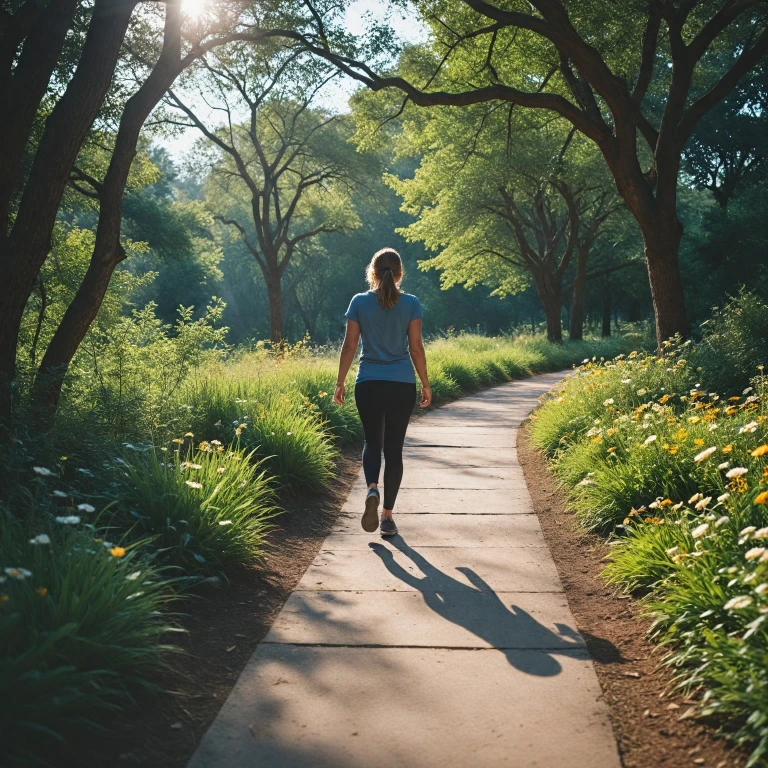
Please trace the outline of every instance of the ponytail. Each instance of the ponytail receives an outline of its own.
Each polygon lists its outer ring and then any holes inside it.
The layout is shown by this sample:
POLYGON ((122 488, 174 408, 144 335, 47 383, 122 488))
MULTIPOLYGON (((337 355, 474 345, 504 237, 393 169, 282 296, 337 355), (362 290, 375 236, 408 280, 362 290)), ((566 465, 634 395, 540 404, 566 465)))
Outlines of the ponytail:
POLYGON ((377 252, 373 257, 366 270, 367 280, 371 289, 375 292, 380 305, 385 309, 390 309, 398 302, 400 295, 399 285, 404 275, 401 258, 396 250, 389 248, 384 248, 377 252))

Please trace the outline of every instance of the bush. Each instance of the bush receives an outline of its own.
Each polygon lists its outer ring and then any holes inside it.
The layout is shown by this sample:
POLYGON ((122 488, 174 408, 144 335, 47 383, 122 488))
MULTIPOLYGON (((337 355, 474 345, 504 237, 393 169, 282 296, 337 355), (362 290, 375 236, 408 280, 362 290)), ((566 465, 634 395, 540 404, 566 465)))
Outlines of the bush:
POLYGON ((24 523, 5 520, 0 529, 0 733, 4 765, 44 764, 44 755, 56 750, 59 760, 65 744, 83 730, 93 729, 96 716, 131 705, 137 692, 155 687, 152 681, 163 665, 169 621, 158 612, 173 596, 160 571, 141 558, 140 542, 126 548, 106 543, 92 527, 54 522, 51 516, 41 515, 24 523))
MULTIPOLYGON (((532 441, 549 455, 555 472, 567 485, 576 512, 583 524, 614 537, 605 577, 626 591, 646 594, 645 604, 654 621, 652 635, 669 649, 664 663, 674 668, 676 685, 689 696, 703 690, 699 711, 720 717, 730 738, 753 749, 748 765, 764 764, 768 751, 768 707, 766 661, 768 653, 768 380, 762 373, 737 394, 717 393, 708 385, 715 380, 733 387, 749 371, 726 372, 725 338, 739 333, 730 319, 719 318, 713 325, 719 330, 699 347, 671 342, 664 358, 636 353, 603 364, 585 363, 538 410, 532 423, 532 441)), ((751 366, 757 358, 742 347, 730 364, 751 366)), ((761 313, 751 299, 741 297, 733 303, 736 310, 749 305, 755 317, 761 313)))
POLYGON ((265 471, 252 455, 236 448, 226 449, 221 445, 204 442, 195 450, 190 443, 191 433, 176 450, 150 450, 124 459, 117 472, 118 480, 114 492, 121 511, 112 522, 122 529, 130 529, 132 535, 150 539, 146 549, 159 561, 180 568, 187 575, 199 577, 216 573, 230 565, 250 562, 261 553, 265 535, 270 527, 268 522, 277 512, 273 490, 265 471))

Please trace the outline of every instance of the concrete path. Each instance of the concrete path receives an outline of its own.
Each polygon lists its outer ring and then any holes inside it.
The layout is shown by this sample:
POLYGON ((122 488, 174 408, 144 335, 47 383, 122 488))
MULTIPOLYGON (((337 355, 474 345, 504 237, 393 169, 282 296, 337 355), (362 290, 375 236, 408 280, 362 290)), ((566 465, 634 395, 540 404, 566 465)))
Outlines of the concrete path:
POLYGON ((524 768, 619 768, 620 762, 596 675, 570 612, 552 557, 545 543, 515 452, 516 428, 561 375, 549 374, 491 389, 446 406, 414 422, 408 432, 404 482, 395 510, 401 535, 388 541, 362 531, 359 521, 366 482, 360 474, 343 509, 343 515, 249 663, 188 766, 192 768, 524 768))

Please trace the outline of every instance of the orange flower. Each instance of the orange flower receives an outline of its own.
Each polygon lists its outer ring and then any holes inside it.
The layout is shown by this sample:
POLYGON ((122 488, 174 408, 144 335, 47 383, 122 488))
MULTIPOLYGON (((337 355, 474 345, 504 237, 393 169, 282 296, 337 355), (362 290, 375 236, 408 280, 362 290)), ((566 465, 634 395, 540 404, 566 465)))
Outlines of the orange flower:
POLYGON ((700 438, 697 438, 693 440, 695 446, 696 445, 702 445, 704 444, 704 440, 700 438))
POLYGON ((40 588, 36 588, 35 592, 41 597, 45 597, 48 593, 48 589, 45 587, 38 587, 40 588))
POLYGON ((110 549, 110 553, 113 557, 120 558, 124 556, 126 551, 123 547, 116 546, 110 549))
POLYGON ((669 499, 664 499, 660 504, 661 507, 670 506, 674 503, 669 499))
POLYGON ((731 444, 727 445, 722 449, 722 453, 727 454, 728 454, 733 450, 733 446, 734 445, 731 444))
POLYGON ((754 500, 754 504, 763 504, 768 505, 768 490, 757 495, 754 500))
POLYGON ((764 444, 759 446, 751 452, 751 456, 756 457, 760 457, 768 454, 768 445, 764 444))

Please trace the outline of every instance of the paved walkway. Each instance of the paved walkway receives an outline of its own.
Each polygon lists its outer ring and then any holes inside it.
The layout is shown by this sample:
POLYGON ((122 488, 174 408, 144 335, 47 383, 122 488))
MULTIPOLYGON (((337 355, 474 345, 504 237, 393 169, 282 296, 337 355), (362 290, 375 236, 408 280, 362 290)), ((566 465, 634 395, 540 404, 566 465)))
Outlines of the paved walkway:
POLYGON ((460 400, 417 420, 408 431, 404 482, 395 510, 401 535, 388 541, 362 531, 359 523, 365 486, 362 472, 352 490, 340 520, 255 653, 194 756, 188 768, 524 768, 619 768, 620 762, 596 675, 570 612, 552 557, 543 538, 516 455, 516 428, 560 375, 550 374, 498 387, 460 400))

